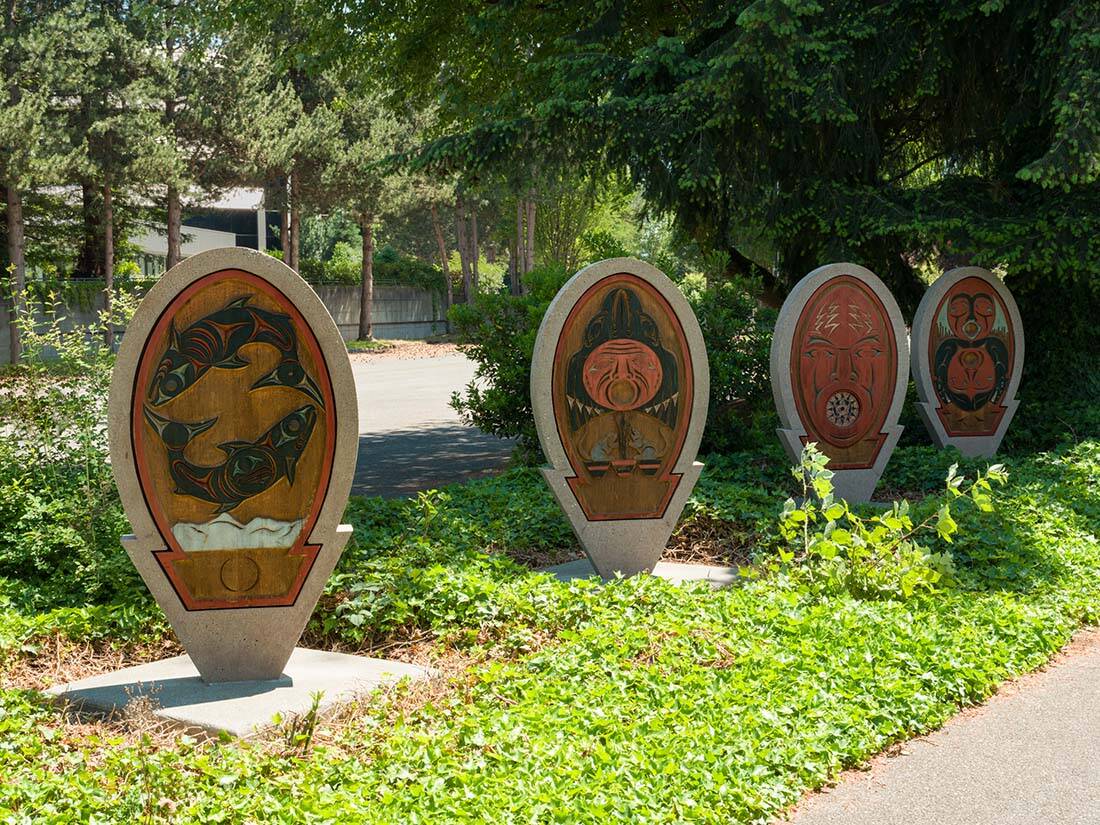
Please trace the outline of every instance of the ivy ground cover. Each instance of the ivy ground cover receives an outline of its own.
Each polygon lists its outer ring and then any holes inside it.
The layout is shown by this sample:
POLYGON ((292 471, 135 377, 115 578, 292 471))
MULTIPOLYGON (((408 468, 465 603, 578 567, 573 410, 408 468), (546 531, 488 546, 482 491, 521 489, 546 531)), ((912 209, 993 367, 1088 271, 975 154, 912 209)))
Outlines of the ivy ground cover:
MULTIPOLYGON (((299 728, 257 743, 142 738, 125 724, 76 724, 14 682, 18 669, 53 645, 95 637, 97 648, 118 650, 164 636, 153 607, 137 598, 77 610, 35 602, 31 588, 10 575, 3 585, 0 715, 0 820, 15 822, 129 821, 204 822, 767 822, 811 788, 898 740, 939 725, 961 705, 982 700, 1005 678, 1043 664, 1082 623, 1096 622, 1100 606, 1100 442, 1007 461, 1009 482, 998 490, 992 514, 959 508, 954 544, 929 543, 952 554, 956 576, 935 592, 904 598, 859 598, 807 570, 808 563, 771 564, 781 541, 774 526, 787 493, 783 463, 735 456, 713 461, 690 506, 682 531, 702 530, 754 545, 743 584, 717 591, 646 576, 600 585, 591 580, 563 584, 515 560, 544 557, 571 545, 567 528, 534 472, 522 471, 406 501, 355 500, 349 510, 360 540, 348 553, 309 629, 309 643, 355 650, 416 637, 439 662, 459 663, 432 686, 396 689, 303 737, 299 728)), ((933 513, 950 455, 925 448, 899 449, 885 482, 893 488, 926 495, 913 509, 933 513)))

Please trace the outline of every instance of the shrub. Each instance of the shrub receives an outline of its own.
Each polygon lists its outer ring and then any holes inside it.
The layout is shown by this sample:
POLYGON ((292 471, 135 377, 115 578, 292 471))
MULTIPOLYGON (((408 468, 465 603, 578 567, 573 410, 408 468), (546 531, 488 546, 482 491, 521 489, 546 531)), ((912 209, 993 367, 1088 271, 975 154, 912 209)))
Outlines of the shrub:
POLYGON ((931 552, 917 540, 922 533, 934 533, 949 544, 959 529, 951 514, 951 501, 966 496, 982 513, 993 511, 992 482, 1003 483, 1008 477, 1001 465, 992 465, 967 487, 955 464, 949 468, 946 479, 947 501, 916 523, 906 498, 892 502, 889 510, 870 516, 859 516, 845 501, 833 499, 832 471, 827 469, 828 460, 812 442, 804 448, 799 465, 792 471, 802 485, 802 504, 788 498, 780 518, 780 534, 789 546, 780 550, 778 558, 781 563, 799 562, 799 572, 815 583, 862 598, 909 598, 919 591, 931 593, 954 580, 954 561, 948 552, 931 552))
MULTIPOLYGON (((382 248, 374 255, 373 277, 378 281, 423 289, 441 295, 445 290, 446 285, 440 268, 414 257, 402 255, 391 247, 387 246, 382 248)), ((337 284, 358 285, 362 280, 362 258, 358 251, 346 242, 336 242, 331 259, 323 261, 313 258, 301 258, 299 264, 299 275, 308 282, 315 284, 337 284)), ((267 254, 284 261, 282 251, 270 250, 267 254)))
MULTIPOLYGON (((530 367, 536 333, 551 299, 572 274, 555 265, 535 268, 525 279, 529 292, 521 297, 506 295, 479 295, 473 304, 457 306, 451 312, 452 323, 466 354, 477 363, 475 378, 462 393, 452 395, 452 404, 466 422, 498 436, 519 439, 521 457, 534 461, 540 455, 530 402, 530 367)), ((707 426, 702 451, 726 451, 758 440, 761 419, 770 423, 773 415, 768 368, 770 339, 775 317, 774 311, 759 307, 746 284, 726 283, 711 291, 691 283, 684 289, 699 321, 710 360, 711 386, 707 426)))
POLYGON ((726 282, 712 289, 685 289, 699 323, 708 352, 711 385, 707 422, 702 449, 708 452, 730 452, 761 441, 762 433, 774 433, 774 417, 769 366, 770 344, 776 316, 775 310, 761 307, 753 297, 755 292, 748 283, 726 282))
MULTIPOLYGON (((55 307, 46 325, 34 328, 28 323, 22 328, 26 363, 6 370, 0 378, 0 414, 6 423, 6 437, 0 441, 0 576, 20 580, 24 586, 11 594, 14 602, 38 609, 82 603, 103 603, 128 598, 143 589, 117 538, 128 530, 107 459, 106 406, 113 355, 101 342, 105 314, 94 324, 65 331, 55 307)), ((137 301, 121 291, 113 300, 113 324, 125 325, 137 301)))
POLYGON ((451 404, 467 423, 500 437, 518 439, 521 459, 535 461, 539 454, 529 390, 531 358, 539 324, 551 300, 572 274, 559 265, 537 267, 524 278, 527 293, 518 297, 505 294, 478 294, 472 304, 455 305, 449 313, 453 328, 463 346, 463 350, 477 365, 474 378, 461 393, 453 393, 451 404))

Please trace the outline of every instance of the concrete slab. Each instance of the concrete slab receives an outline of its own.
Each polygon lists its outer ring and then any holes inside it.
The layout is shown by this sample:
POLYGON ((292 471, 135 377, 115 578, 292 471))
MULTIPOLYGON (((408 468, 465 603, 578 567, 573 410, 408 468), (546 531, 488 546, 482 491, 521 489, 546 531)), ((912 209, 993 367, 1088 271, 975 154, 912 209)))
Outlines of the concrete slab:
POLYGON ((249 737, 271 727, 275 713, 285 718, 309 711, 314 693, 323 692, 319 708, 322 713, 370 693, 377 688, 406 678, 415 679, 429 677, 430 671, 412 664, 302 648, 295 648, 280 678, 264 681, 205 683, 187 655, 129 668, 50 688, 45 694, 60 703, 68 703, 84 711, 106 714, 123 711, 130 703, 147 697, 153 705, 153 715, 187 729, 249 737))
MULTIPOLYGON (((727 586, 735 582, 739 576, 737 567, 667 562, 658 562, 651 575, 659 576, 675 583, 681 583, 689 581, 706 581, 716 588, 727 586)), ((587 558, 583 558, 553 566, 542 568, 540 572, 547 572, 566 582, 576 579, 592 577, 599 575, 587 558)))

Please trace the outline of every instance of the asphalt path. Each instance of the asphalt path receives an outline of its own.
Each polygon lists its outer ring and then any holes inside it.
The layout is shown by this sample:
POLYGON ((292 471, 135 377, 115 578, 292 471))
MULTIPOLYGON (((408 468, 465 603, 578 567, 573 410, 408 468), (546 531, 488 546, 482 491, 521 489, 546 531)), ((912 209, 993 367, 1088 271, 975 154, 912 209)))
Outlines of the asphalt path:
POLYGON ((358 462, 353 488, 355 494, 395 497, 414 495, 419 491, 493 474, 505 468, 514 445, 511 441, 499 439, 463 424, 449 404, 452 393, 463 389, 474 377, 474 364, 462 354, 412 359, 385 357, 352 360, 358 398, 360 432, 358 462))
POLYGON ((904 744, 898 756, 876 758, 868 771, 847 773, 835 788, 806 798, 790 820, 797 825, 1008 825, 1097 825, 1100 821, 1100 631, 1081 632, 1061 658, 1049 668, 1006 685, 986 705, 962 713, 941 730, 904 744))

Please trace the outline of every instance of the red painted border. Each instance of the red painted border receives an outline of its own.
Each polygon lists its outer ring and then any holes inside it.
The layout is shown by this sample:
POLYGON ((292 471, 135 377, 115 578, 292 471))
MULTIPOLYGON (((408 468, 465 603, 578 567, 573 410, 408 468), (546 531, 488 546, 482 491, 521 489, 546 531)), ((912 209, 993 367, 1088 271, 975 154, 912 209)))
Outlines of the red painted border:
POLYGON ((663 294, 645 279, 631 273, 622 272, 606 276, 588 288, 574 304, 561 329, 555 349, 551 379, 551 394, 556 430, 575 476, 566 480, 589 521, 606 521, 663 518, 668 505, 678 486, 682 475, 671 471, 679 461, 691 421, 694 402, 694 365, 680 319, 663 294), (656 511, 650 512, 607 515, 591 513, 577 494, 577 487, 588 483, 583 465, 574 451, 572 443, 562 431, 560 410, 565 398, 559 398, 558 379, 565 339, 575 322, 576 317, 592 300, 595 292, 618 283, 628 283, 655 297, 670 319, 681 351, 685 372, 681 387, 683 402, 679 430, 673 456, 668 463, 668 470, 655 480, 671 483, 669 489, 656 511))
POLYGON ((232 609, 285 606, 294 604, 315 561, 321 546, 306 543, 314 527, 326 497, 335 455, 336 437, 335 399, 327 364, 313 331, 295 304, 275 286, 260 276, 237 269, 226 269, 211 273, 196 280, 178 294, 165 308, 145 342, 135 375, 130 414, 131 434, 134 462, 143 496, 167 549, 154 552, 158 562, 184 606, 188 610, 232 609), (142 406, 150 372, 156 368, 156 359, 151 356, 151 342, 162 340, 178 310, 199 291, 229 279, 243 281, 255 287, 287 310, 299 331, 306 331, 301 337, 317 365, 320 390, 325 400, 326 446, 318 487, 311 510, 289 555, 305 556, 305 560, 289 593, 280 597, 245 597, 235 600, 193 599, 176 573, 173 562, 187 557, 175 538, 159 500, 151 494, 153 489, 146 462, 142 406))

